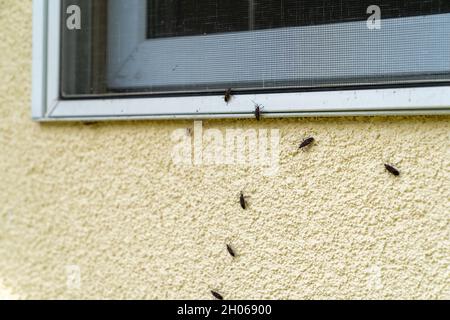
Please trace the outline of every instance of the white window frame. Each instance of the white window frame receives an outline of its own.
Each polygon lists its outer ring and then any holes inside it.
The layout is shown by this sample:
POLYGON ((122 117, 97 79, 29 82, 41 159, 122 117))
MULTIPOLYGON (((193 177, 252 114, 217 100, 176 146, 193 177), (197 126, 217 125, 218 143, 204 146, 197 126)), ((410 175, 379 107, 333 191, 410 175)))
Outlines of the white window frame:
MULTIPOLYGON (((412 87, 356 90, 309 91, 284 93, 264 93, 235 95, 229 104, 224 103, 223 95, 210 95, 159 97, 130 97, 95 99, 61 99, 59 94, 60 78, 60 0, 33 0, 33 75, 32 118, 38 121, 84 120, 139 119, 184 119, 207 118, 254 118, 254 101, 263 106, 264 117, 331 116, 368 115, 427 115, 450 114, 450 85, 444 86, 412 87)), ((124 62, 134 50, 134 46, 140 46, 143 36, 136 28, 137 35, 130 38, 130 42, 126 47, 129 52, 121 53, 124 62)))

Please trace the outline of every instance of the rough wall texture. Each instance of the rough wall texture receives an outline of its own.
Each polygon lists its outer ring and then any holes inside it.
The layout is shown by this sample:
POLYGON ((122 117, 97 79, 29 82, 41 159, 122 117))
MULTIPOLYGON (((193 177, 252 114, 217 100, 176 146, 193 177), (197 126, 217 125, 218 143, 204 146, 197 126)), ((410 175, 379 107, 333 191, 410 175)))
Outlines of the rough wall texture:
POLYGON ((0 297, 41 298, 177 298, 210 299, 209 289, 217 289, 226 299, 295 298, 450 298, 450 196, 449 117, 283 119, 258 122, 248 120, 203 122, 204 127, 224 131, 229 128, 258 129, 279 129, 281 136, 280 168, 277 176, 265 177, 259 168, 250 166, 176 166, 171 160, 172 144, 169 138, 175 129, 191 127, 193 123, 181 121, 106 123, 89 126, 78 124, 40 124, 30 121, 31 41, 31 1, 0 0, 0 297), (318 141, 309 151, 296 153, 295 146, 301 138, 313 134, 318 141), (394 162, 403 172, 397 179, 384 171, 383 162, 394 162), (249 210, 240 209, 238 198, 240 189, 248 194, 249 210), (225 243, 232 243, 238 258, 232 259, 225 250, 225 243), (81 282, 77 283, 78 267, 81 282))

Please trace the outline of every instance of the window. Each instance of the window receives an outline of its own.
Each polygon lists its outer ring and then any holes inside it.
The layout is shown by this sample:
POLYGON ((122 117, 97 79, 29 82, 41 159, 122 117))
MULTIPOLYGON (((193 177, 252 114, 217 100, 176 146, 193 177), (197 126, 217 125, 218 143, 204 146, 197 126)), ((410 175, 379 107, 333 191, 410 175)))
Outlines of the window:
POLYGON ((265 116, 372 114, 441 114, 450 112, 450 0, 390 0, 378 1, 368 0, 124 0, 36 0, 34 4, 34 56, 33 117, 39 120, 107 118, 136 118, 248 117, 253 115, 256 103, 262 105, 265 116), (232 88, 233 98, 226 104, 223 95, 228 88, 232 88))

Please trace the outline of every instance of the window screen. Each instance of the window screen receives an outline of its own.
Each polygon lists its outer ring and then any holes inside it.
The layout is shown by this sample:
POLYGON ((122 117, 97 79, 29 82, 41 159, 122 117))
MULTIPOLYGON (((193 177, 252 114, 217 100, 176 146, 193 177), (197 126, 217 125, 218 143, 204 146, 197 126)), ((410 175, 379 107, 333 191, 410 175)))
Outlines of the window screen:
MULTIPOLYGON (((181 94, 221 92, 228 88, 238 91, 302 90, 386 85, 396 87, 413 84, 430 84, 447 82, 450 78, 450 0, 388 0, 384 1, 326 0, 108 0, 65 1, 64 7, 76 3, 80 6, 82 14, 82 30, 68 30, 62 19, 62 35, 61 94, 66 98, 96 95, 151 94, 181 94), (367 9, 373 5, 379 6, 381 15, 380 28, 372 28, 368 22, 374 12, 367 9)), ((63 8, 62 17, 68 17, 63 8)))

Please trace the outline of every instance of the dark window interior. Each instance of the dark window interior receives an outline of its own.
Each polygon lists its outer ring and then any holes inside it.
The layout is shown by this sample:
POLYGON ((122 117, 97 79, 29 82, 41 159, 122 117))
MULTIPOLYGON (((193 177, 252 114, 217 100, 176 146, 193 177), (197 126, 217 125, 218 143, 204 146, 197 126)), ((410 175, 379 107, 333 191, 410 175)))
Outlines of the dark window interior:
POLYGON ((377 4, 381 9, 383 19, 444 13, 450 12, 450 0, 384 0, 380 1, 364 0, 228 0, 148 0, 148 38, 174 37, 181 36, 204 35, 218 33, 246 31, 333 23, 366 20, 367 18, 366 10, 370 5, 377 4))

